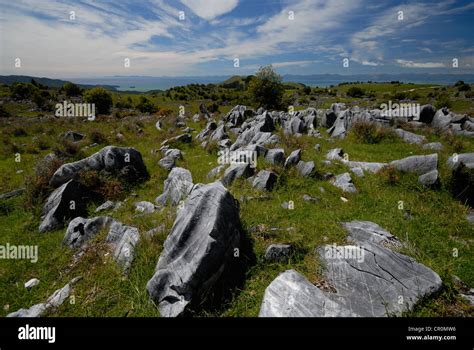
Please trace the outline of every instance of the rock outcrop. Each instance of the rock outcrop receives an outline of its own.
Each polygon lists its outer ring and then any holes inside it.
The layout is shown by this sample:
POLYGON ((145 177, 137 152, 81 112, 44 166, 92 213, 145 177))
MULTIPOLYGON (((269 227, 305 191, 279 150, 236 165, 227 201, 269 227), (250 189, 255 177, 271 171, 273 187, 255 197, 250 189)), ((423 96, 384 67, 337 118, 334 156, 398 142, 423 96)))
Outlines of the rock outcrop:
POLYGON ((191 192, 182 209, 178 211, 176 220, 169 235, 166 240, 154 275, 147 284, 147 289, 152 299, 158 307, 162 316, 171 317, 182 315, 189 308, 202 303, 204 298, 216 300, 219 290, 228 290, 228 286, 236 283, 244 278, 244 272, 247 261, 253 255, 246 236, 242 230, 239 215, 239 204, 219 181, 211 184, 199 186, 191 192))

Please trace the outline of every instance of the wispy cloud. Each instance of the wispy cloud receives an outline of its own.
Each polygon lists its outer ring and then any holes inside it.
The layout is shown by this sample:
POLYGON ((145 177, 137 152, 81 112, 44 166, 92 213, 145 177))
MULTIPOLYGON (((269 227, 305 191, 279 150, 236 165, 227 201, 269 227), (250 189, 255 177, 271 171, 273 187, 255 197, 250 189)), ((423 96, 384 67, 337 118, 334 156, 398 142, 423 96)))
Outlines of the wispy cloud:
POLYGON ((442 68, 447 66, 443 63, 439 62, 417 62, 406 60, 401 59, 397 59, 396 61, 400 66, 410 68, 442 68))
POLYGON ((5 74, 23 74, 56 76, 133 75, 208 75, 246 72, 272 62, 281 71, 291 72, 296 69, 306 69, 307 73, 322 72, 340 72, 343 57, 351 59, 350 74, 362 70, 448 68, 438 62, 448 62, 454 57, 472 66, 472 62, 462 56, 471 52, 474 42, 471 36, 460 31, 459 26, 469 24, 469 15, 474 13, 474 2, 447 0, 436 3, 412 0, 408 4, 398 5, 392 0, 371 7, 371 16, 367 16, 368 0, 300 0, 288 1, 258 0, 144 0, 139 2, 98 0, 18 0, 2 4, 0 12, 0 26, 1 72, 5 74), (441 15, 445 19, 455 19, 452 24, 444 24, 442 32, 426 35, 439 27, 441 15), (14 68, 15 58, 22 58, 22 69, 14 68), (238 72, 233 67, 234 58, 239 58, 241 65, 238 72), (131 58, 131 68, 126 68, 123 62, 125 58, 131 58), (76 20, 70 20, 70 10, 75 12, 76 20), (400 9, 404 16, 403 21, 397 20, 400 9), (179 18, 180 10, 185 12, 185 20, 179 18))

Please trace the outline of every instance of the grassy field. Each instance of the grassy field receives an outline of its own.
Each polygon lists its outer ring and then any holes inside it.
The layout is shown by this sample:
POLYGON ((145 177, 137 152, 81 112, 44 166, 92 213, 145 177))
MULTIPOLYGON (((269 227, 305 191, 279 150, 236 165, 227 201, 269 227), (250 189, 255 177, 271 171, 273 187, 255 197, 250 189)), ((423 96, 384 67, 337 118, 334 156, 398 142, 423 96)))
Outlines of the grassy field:
MULTIPOLYGON (((100 117, 93 123, 73 118, 42 121, 31 117, 38 115, 19 103, 11 103, 6 107, 18 117, 1 121, 0 192, 6 192, 26 185, 30 180, 37 162, 52 151, 60 152, 70 161, 90 155, 108 144, 133 147, 140 151, 151 177, 148 181, 118 194, 125 203, 120 209, 106 213, 124 223, 136 227, 143 233, 164 223, 165 229, 151 238, 143 237, 136 250, 136 258, 128 276, 124 276, 102 243, 104 235, 98 235, 81 259, 76 259, 73 251, 60 245, 66 229, 39 235, 38 229, 42 199, 31 200, 28 193, 0 202, 0 244, 39 245, 39 259, 37 263, 21 260, 0 260, 0 316, 41 302, 76 276, 84 277, 75 286, 72 298, 48 316, 159 316, 159 312, 149 299, 145 286, 153 274, 164 241, 174 222, 176 208, 167 208, 147 215, 135 213, 133 203, 143 200, 152 201, 162 192, 167 172, 158 166, 160 144, 165 139, 179 134, 180 130, 171 128, 171 117, 163 119, 166 131, 159 131, 154 127, 160 113, 142 118, 138 112, 122 118, 100 117), (58 138, 67 129, 83 133, 87 136, 72 150, 58 138), (34 277, 41 281, 37 287, 26 290, 22 284, 34 277), (91 147, 94 132, 100 132, 104 138, 101 143, 91 147), (16 153, 21 154, 21 162, 14 161, 16 153), (124 138, 116 138, 119 132, 124 138)), ((319 177, 309 179, 298 176, 295 169, 272 168, 279 174, 278 184, 271 193, 260 193, 252 188, 247 180, 238 180, 228 189, 241 202, 241 218, 244 228, 252 239, 257 262, 248 272, 245 286, 229 302, 217 309, 200 312, 197 316, 257 316, 265 289, 278 274, 291 268, 302 273, 315 283, 321 280, 321 269, 313 250, 322 244, 345 243, 346 234, 339 224, 344 221, 367 220, 375 222, 407 244, 403 252, 436 271, 442 278, 446 286, 435 298, 422 302, 409 316, 474 316, 473 310, 454 292, 450 275, 456 275, 469 285, 474 286, 474 255, 473 246, 474 230, 466 220, 468 208, 453 198, 449 191, 450 174, 445 165, 446 159, 454 153, 474 151, 474 139, 460 138, 456 145, 426 129, 418 132, 426 135, 430 141, 441 141, 446 148, 439 153, 441 187, 436 190, 427 189, 417 184, 416 176, 402 175, 396 183, 390 183, 383 174, 366 174, 364 178, 353 177, 358 194, 345 194, 319 177), (265 248, 272 243, 290 243, 296 248, 288 264, 268 263, 263 258, 265 248), (283 209, 280 203, 292 200, 295 205, 294 210, 283 209), (305 202, 302 197, 305 193, 318 198, 318 202, 305 202), (405 209, 399 210, 399 201, 403 201, 405 209), (347 197, 348 202, 342 202, 341 196, 347 197)), ((298 138, 282 138, 281 146, 287 155, 293 150, 301 147, 303 160, 315 162, 319 175, 329 172, 338 174, 348 170, 342 165, 325 166, 320 162, 330 148, 342 147, 352 160, 385 162, 417 154, 433 154, 417 145, 408 145, 397 139, 387 139, 378 144, 363 144, 351 133, 346 139, 332 141, 305 136, 298 138), (321 153, 313 148, 318 142, 321 146, 321 153)), ((414 89, 425 100, 434 89, 427 85, 362 84, 363 90, 375 92, 371 100, 349 98, 343 95, 352 84, 338 87, 335 96, 312 93, 305 97, 317 107, 325 107, 338 100, 369 105, 402 91, 414 89)), ((177 164, 190 170, 195 183, 207 183, 207 172, 218 165, 216 150, 203 149, 195 142, 178 146, 185 156, 177 164)), ((151 99, 161 107, 169 109, 176 115, 180 105, 184 105, 189 118, 198 111, 199 104, 206 100, 176 101, 158 94, 151 99)), ((447 88, 446 93, 452 96, 452 109, 473 115, 474 105, 472 100, 454 98, 454 88, 447 88)), ((188 118, 187 125, 195 129, 194 136, 205 126, 205 122, 195 123, 188 118)), ((138 95, 114 92, 114 99, 130 97, 135 100, 138 95)), ((271 169, 269 165, 259 159, 258 169, 271 169)), ((92 203, 89 209, 90 216, 94 216, 94 209, 102 203, 92 203)), ((233 106, 219 106, 221 115, 233 106)))

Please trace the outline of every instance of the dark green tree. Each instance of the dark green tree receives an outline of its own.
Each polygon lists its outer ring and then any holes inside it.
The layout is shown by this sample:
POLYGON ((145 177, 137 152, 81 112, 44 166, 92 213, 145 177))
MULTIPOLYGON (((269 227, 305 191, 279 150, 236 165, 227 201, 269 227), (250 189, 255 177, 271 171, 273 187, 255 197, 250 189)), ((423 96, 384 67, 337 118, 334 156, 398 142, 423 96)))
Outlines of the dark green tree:
POLYGON ((260 68, 253 79, 250 81, 248 89, 249 95, 253 102, 259 107, 263 107, 269 109, 275 109, 280 107, 282 103, 282 99, 284 92, 284 88, 282 82, 282 77, 276 73, 271 65, 268 65, 260 68))
POLYGON ((87 90, 84 94, 84 100, 89 103, 95 103, 96 114, 108 114, 113 103, 111 94, 101 87, 97 87, 87 90))

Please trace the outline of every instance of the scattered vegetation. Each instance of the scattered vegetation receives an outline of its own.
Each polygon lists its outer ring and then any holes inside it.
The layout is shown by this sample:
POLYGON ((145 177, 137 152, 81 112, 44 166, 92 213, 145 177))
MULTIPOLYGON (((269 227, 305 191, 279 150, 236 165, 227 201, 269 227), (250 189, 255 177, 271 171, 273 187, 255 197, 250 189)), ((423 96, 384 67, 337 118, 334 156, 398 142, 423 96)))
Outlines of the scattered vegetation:
POLYGON ((353 124, 352 131, 358 141, 369 144, 373 144, 380 143, 382 140, 394 137, 392 129, 380 126, 380 125, 372 122, 364 121, 360 121, 353 124))

